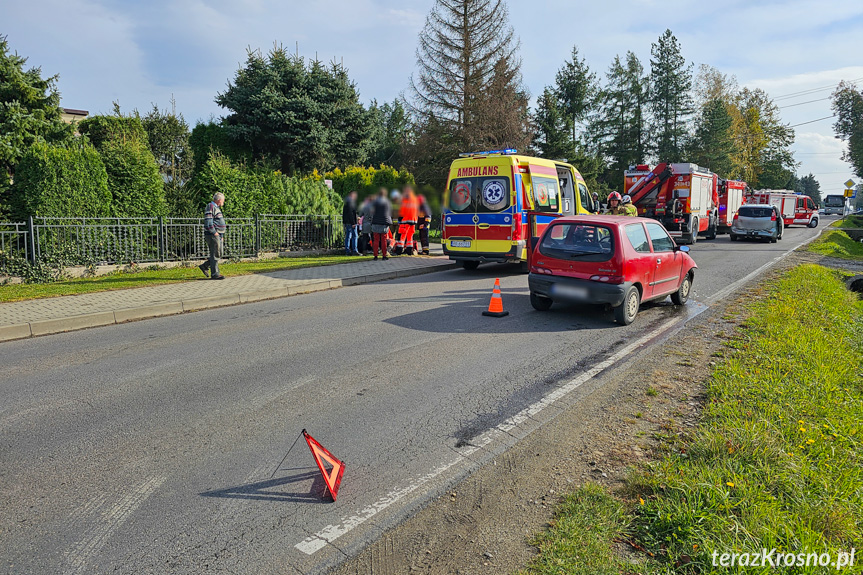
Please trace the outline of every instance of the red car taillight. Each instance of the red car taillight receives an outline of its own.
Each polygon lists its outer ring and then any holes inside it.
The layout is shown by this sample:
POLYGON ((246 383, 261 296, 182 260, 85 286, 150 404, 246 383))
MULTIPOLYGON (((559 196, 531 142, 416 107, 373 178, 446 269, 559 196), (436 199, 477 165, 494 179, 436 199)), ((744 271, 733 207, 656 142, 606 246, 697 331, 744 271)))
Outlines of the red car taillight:
POLYGON ((738 215, 740 214, 736 213, 735 213, 733 217, 733 220, 737 220, 738 219, 738 215))
POLYGON ((616 276, 594 275, 590 277, 590 281, 598 281, 604 283, 616 284, 620 284, 624 282, 624 278, 621 276, 616 276))
POLYGON ((777 217, 774 211, 771 215, 771 221, 776 221, 777 219, 777 217))
POLYGON ((534 266, 531 270, 535 273, 547 275, 552 275, 553 273, 550 269, 534 266))

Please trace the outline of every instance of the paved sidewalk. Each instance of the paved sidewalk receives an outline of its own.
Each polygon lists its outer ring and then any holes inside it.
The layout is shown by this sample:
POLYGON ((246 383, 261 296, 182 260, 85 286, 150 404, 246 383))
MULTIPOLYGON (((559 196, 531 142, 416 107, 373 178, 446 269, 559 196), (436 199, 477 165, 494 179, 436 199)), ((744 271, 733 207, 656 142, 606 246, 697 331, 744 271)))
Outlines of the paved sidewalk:
POLYGON ((0 304, 0 341, 54 333, 242 303, 417 275, 456 267, 456 263, 442 257, 414 257, 400 256, 387 261, 364 259, 349 263, 230 277, 222 281, 202 280, 173 284, 40 299, 0 304))

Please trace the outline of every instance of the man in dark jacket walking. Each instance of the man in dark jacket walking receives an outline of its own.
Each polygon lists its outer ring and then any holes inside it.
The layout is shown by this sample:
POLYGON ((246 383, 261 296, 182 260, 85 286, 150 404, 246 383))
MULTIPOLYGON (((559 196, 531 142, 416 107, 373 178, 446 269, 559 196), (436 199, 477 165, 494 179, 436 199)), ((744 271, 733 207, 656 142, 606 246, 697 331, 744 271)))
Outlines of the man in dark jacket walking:
POLYGON ((384 260, 388 260, 388 241, 387 237, 392 221, 391 207, 387 197, 387 189, 381 188, 377 197, 373 204, 372 227, 371 231, 373 236, 372 245, 374 260, 378 260, 378 249, 380 248, 384 260))
POLYGON ((358 229, 357 202, 358 192, 352 191, 344 198, 342 215, 345 234, 345 247, 346 255, 360 255, 358 249, 358 240, 359 234, 358 229))

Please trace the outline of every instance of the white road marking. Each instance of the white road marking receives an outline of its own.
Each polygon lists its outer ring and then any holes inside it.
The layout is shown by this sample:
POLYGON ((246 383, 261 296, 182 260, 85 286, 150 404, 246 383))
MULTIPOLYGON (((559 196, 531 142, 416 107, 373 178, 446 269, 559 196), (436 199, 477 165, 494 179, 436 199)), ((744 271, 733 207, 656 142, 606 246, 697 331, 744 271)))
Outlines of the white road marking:
POLYGON ((167 478, 163 476, 153 476, 144 482, 121 499, 113 507, 102 513, 100 523, 91 529, 82 540, 75 545, 67 554, 68 568, 64 571, 64 575, 73 575, 86 572, 90 559, 97 554, 114 533, 151 494, 163 484, 167 478))
MULTIPOLYGON (((307 555, 313 554, 425 484, 439 476, 477 451, 484 448, 570 393, 597 375, 652 339, 656 338, 681 320, 675 317, 663 323, 657 328, 575 378, 559 387, 525 409, 474 439, 471 444, 455 450, 460 454, 457 458, 440 466, 415 480, 406 486, 390 492, 371 505, 362 509, 354 515, 345 518, 337 525, 329 525, 294 546, 307 555)), ((707 298, 709 302, 715 302, 724 298, 774 265, 793 251, 817 238, 823 229, 817 234, 804 240, 792 249, 782 253, 746 276, 707 298)), ((683 322, 688 321, 692 317, 687 317, 683 322)))
POLYGON ((818 238, 825 229, 823 227, 818 233, 811 237, 805 239, 793 248, 782 253, 739 280, 731 284, 720 290, 707 299, 711 302, 718 302, 733 293, 741 286, 747 283, 767 270, 794 251, 818 238))
POLYGON ((623 348, 612 356, 600 362, 579 376, 557 388, 541 399, 474 439, 472 443, 456 450, 459 454, 457 458, 441 465, 402 488, 389 492, 374 503, 345 518, 338 525, 329 525, 294 546, 304 554, 311 555, 387 508, 456 465, 464 461, 475 452, 486 447, 499 438, 538 414, 558 400, 569 394, 604 370, 611 366, 679 321, 676 317, 665 322, 655 330, 623 348))

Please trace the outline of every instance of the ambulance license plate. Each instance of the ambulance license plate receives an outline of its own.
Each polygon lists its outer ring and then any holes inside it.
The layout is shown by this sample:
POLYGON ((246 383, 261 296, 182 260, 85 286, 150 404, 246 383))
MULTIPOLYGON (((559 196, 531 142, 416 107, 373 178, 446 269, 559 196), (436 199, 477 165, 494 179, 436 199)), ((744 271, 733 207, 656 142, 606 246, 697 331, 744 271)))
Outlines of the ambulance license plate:
POLYGON ((467 248, 471 247, 471 241, 452 240, 451 243, 451 247, 456 247, 467 248))

